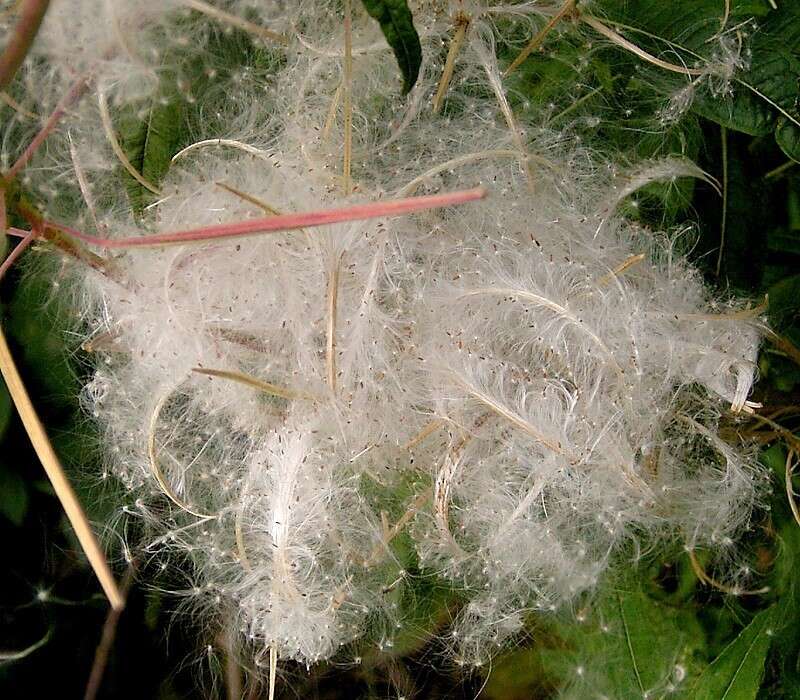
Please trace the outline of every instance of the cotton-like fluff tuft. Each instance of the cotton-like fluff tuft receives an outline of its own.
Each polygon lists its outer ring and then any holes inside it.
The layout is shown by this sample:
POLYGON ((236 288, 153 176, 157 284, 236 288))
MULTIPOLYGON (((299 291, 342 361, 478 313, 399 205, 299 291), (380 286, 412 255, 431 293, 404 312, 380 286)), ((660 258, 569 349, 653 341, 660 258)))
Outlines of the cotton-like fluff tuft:
MULTIPOLYGON (((130 492, 123 513, 136 524, 148 559, 193 582, 184 593, 201 609, 209 609, 259 661, 269 652, 308 664, 330 658, 344 645, 370 634, 388 648, 403 631, 403 614, 391 597, 416 575, 438 579, 464 601, 443 641, 459 664, 481 664, 522 629, 530 611, 551 612, 595 588, 611 565, 660 544, 711 549, 731 572, 738 566, 735 543, 759 502, 764 479, 752 450, 721 440, 720 424, 748 410, 760 334, 759 310, 716 298, 686 259, 679 233, 648 230, 619 214, 621 203, 648 183, 704 174, 677 157, 633 165, 594 153, 568 128, 547 123, 546 115, 519 112, 507 96, 495 44, 552 17, 564 3, 419 3, 414 12, 425 55, 417 86, 402 99, 393 58, 375 22, 354 13, 351 71, 345 69, 340 2, 254 3, 226 3, 224 13, 281 31, 286 42, 241 70, 225 73, 213 90, 189 92, 201 118, 192 123, 194 142, 177 152, 151 204, 128 216, 113 195, 111 146, 98 156, 97 114, 76 115, 72 160, 87 163, 89 182, 105 188, 103 200, 84 220, 111 237, 180 230, 384 198, 485 185, 488 198, 461 208, 250 237, 124 250, 77 274, 80 315, 98 362, 83 399, 103 430, 109 469, 130 492), (467 22, 452 79, 442 89, 442 69, 456 20, 467 22), (447 108, 431 111, 431 99, 443 89, 447 108), (342 173, 346 132, 352 170, 342 173)), ((176 22, 211 32, 207 22, 231 22, 219 12, 196 19, 199 3, 117 8, 125 22, 176 22)), ((40 50, 64 66, 83 64, 47 30, 40 50)), ((102 84, 125 101, 124 78, 111 71, 102 84)), ((50 157, 61 162, 69 151, 61 141, 50 157)), ((117 5, 100 2, 100 17, 117 5)))
POLYGON ((671 242, 613 218, 551 203, 546 210, 518 204, 523 196, 510 184, 494 197, 495 216, 476 227, 469 216, 455 215, 440 231, 442 249, 424 279, 427 289, 417 312, 420 354, 430 371, 432 415, 446 423, 449 437, 431 457, 434 484, 433 513, 418 529, 421 560, 479 592, 453 631, 462 660, 480 663, 522 623, 510 623, 519 609, 551 610, 595 583, 615 551, 644 533, 665 537, 679 530, 690 548, 713 546, 739 529, 753 505, 761 478, 751 460, 717 438, 714 415, 697 416, 697 406, 727 404, 742 411, 755 368, 757 331, 739 321, 736 313, 708 312, 707 293, 699 277, 681 261, 667 265, 671 242), (704 492, 685 518, 686 494, 704 492), (697 461, 699 443, 706 458, 697 461))
MULTIPOLYGON (((520 610, 553 610, 596 584, 615 554, 643 538, 682 538, 688 547, 721 547, 746 524, 760 486, 754 460, 716 437, 717 416, 723 410, 742 410, 752 381, 758 334, 743 312, 714 310, 700 278, 676 253, 674 241, 616 218, 571 204, 542 180, 542 197, 528 200, 526 179, 485 163, 452 177, 495 181, 490 200, 463 211, 270 235, 266 237, 121 255, 115 279, 95 278, 100 322, 93 332, 113 347, 89 389, 117 455, 115 469, 130 487, 151 492, 147 521, 158 530, 165 499, 207 582, 234 604, 244 637, 306 663, 324 659, 364 631, 367 617, 383 614, 380 570, 388 551, 380 515, 361 491, 364 477, 392 484, 405 471, 427 474, 430 494, 411 527, 423 568, 468 591, 472 599, 456 620, 452 640, 456 660, 483 664, 524 622, 520 610)), ((158 211, 163 229, 261 215, 231 191, 245 190, 273 211, 305 211, 337 200, 301 163, 274 153, 269 158, 203 159, 203 180, 184 172, 158 211)))

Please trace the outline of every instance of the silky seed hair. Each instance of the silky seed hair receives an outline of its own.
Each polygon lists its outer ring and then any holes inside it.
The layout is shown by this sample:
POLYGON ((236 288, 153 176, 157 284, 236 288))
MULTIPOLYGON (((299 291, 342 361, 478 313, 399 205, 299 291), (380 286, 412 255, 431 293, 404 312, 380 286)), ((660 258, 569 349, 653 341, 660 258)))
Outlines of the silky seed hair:
MULTIPOLYGON (((97 361, 81 397, 104 436, 106 471, 128 492, 116 513, 132 549, 165 570, 164 584, 238 641, 259 666, 271 655, 312 665, 364 636, 388 650, 405 625, 391 592, 411 584, 393 544, 408 537, 421 576, 437 578, 465 600, 442 641, 457 664, 482 665, 520 633, 530 612, 551 614, 597 588, 611 568, 657 546, 711 550, 721 571, 744 581, 737 539, 749 526, 767 482, 752 447, 722 441, 719 426, 748 411, 762 326, 760 309, 714 294, 686 257, 686 231, 654 231, 624 217, 621 205, 647 184, 707 175, 677 156, 643 164, 597 151, 580 135, 586 121, 551 122, 552 108, 517 110, 496 55, 497 44, 534 31, 563 7, 557 2, 417 2, 412 5, 425 56, 417 85, 402 97, 396 66, 376 23, 354 10, 349 72, 339 2, 230 2, 223 11, 179 0, 170 3, 56 2, 23 80, 50 95, 77 74, 92 73, 91 99, 77 107, 47 152, 35 155, 28 177, 51 217, 113 237, 178 230, 378 199, 485 185, 488 198, 459 208, 238 239, 117 252, 104 271, 73 263, 65 278, 83 337, 97 361), (125 107, 142 108, 167 77, 205 119, 192 121, 192 136, 138 212, 121 199, 123 175, 113 127, 125 107), (223 71, 224 58, 202 52, 205 39, 237 32, 259 47, 261 63, 223 71), (212 88, 199 93, 162 59, 181 55, 203 63, 212 88), (85 207, 60 207, 52 173, 66 181, 85 207), (464 26, 449 80, 441 88, 450 40, 464 26), (403 493, 394 522, 374 495, 403 493), (353 167, 344 173, 344 141, 353 167)), ((685 78, 693 90, 722 90, 746 61, 746 50, 723 32, 685 78)), ((618 36, 578 20, 552 37, 571 31, 619 46, 618 36)))

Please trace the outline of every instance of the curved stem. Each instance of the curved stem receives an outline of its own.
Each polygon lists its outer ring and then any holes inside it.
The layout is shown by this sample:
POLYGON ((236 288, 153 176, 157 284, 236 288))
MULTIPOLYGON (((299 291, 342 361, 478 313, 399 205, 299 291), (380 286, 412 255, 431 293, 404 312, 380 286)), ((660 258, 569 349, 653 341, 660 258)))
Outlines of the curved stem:
POLYGON ((581 14, 579 17, 581 21, 585 23, 607 39, 651 64, 666 70, 689 76, 700 76, 704 75, 706 71, 699 69, 689 68, 665 61, 654 56, 635 44, 631 42, 609 27, 590 15, 581 14))

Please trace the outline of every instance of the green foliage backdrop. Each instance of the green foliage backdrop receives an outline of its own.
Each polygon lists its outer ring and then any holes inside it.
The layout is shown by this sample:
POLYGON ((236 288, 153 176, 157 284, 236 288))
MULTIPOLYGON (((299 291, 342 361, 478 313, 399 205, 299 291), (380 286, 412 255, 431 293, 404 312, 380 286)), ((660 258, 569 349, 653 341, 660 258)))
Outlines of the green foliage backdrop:
MULTIPOLYGON (((752 34, 749 66, 735 77, 730 94, 699 93, 688 112, 651 136, 645 128, 677 81, 611 44, 586 53, 585 39, 566 23, 544 49, 533 54, 508 81, 515 109, 553 109, 555 121, 566 117, 584 126, 584 135, 596 148, 648 158, 677 152, 693 159, 723 184, 724 199, 710 187, 688 181, 648 187, 629 205, 629 214, 657 227, 700 221, 694 258, 713 284, 759 300, 768 295, 770 319, 782 342, 764 344, 759 362, 761 377, 755 398, 781 414, 784 433, 754 425, 747 435, 763 443, 763 461, 774 472, 774 494, 748 546, 764 590, 755 595, 731 595, 705 584, 682 549, 643 557, 640 566, 607 583, 591 605, 546 619, 530 618, 528 637, 498 660, 490 674, 468 677, 433 667, 437 651, 428 644, 430 632, 446 623, 458 596, 420 583, 396 600, 416 622, 408 639, 388 654, 365 648, 359 669, 339 669, 335 664, 290 676, 285 697, 385 697, 416 693, 415 697, 543 698, 641 698, 645 688, 658 688, 659 697, 740 700, 800 697, 800 591, 795 563, 800 559, 800 524, 794 520, 783 484, 792 433, 800 437, 800 368, 791 348, 800 347, 800 3, 789 0, 745 0, 731 3, 731 22, 752 34), (579 85, 571 103, 550 105, 562 82, 579 85), (674 689, 688 673, 697 680, 676 696, 674 689)), ((57 680, 63 697, 80 697, 105 615, 105 604, 31 450, 4 386, 0 388, 0 537, 6 546, 0 589, 0 687, 3 697, 40 697, 57 680)), ((27 254, 31 273, 8 276, 1 287, 3 320, 35 401, 92 517, 100 522, 114 495, 96 479, 96 434, 79 407, 79 379, 85 371, 86 354, 65 335, 64 311, 52 297, 50 281, 59 271, 39 262, 36 248, 27 254)), ((104 686, 106 697, 193 697, 198 676, 209 679, 204 693, 220 695, 213 663, 204 664, 197 631, 187 619, 170 620, 170 601, 135 586, 117 636, 104 686)), ((671 48, 674 60, 688 63, 720 26, 722 0, 674 0, 670 2, 599 0, 586 4, 653 54, 671 48)), ((192 107, 165 88, 146 109, 128 112, 119 122, 121 142, 132 164, 152 183, 160 182, 177 150, 191 142, 192 107)), ((396 55, 404 92, 411 90, 420 67, 421 51, 410 8, 403 0, 363 0, 366 11, 379 22, 396 55)), ((279 60, 235 31, 225 36, 228 67, 279 60)), ((131 178, 128 184, 131 209, 140 213, 152 195, 131 178)), ((402 536, 394 542, 399 559, 414 571, 414 555, 402 536)), ((510 63, 519 47, 499 46, 500 61, 510 63)))

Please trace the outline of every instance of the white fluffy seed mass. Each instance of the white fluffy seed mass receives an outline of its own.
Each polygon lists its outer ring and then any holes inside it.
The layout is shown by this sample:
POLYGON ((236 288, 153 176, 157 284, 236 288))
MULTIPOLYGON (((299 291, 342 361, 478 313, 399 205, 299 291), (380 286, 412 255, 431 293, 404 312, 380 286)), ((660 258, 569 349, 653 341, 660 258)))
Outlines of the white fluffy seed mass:
MULTIPOLYGON (((340 3, 316 2, 228 3, 226 12, 262 23, 287 37, 267 88, 232 77, 209 98, 218 110, 220 92, 234 105, 176 159, 144 221, 153 233, 378 199, 485 185, 488 198, 459 208, 240 239, 125 251, 112 258, 105 272, 81 271, 80 285, 89 341, 99 358, 84 399, 104 431, 109 469, 131 492, 125 514, 142 525, 144 551, 183 571, 188 596, 223 620, 260 659, 272 648, 281 657, 310 663, 331 657, 343 645, 378 629, 383 644, 401 627, 386 591, 408 583, 392 547, 400 537, 413 541, 421 576, 439 577, 467 599, 445 640, 457 662, 481 664, 521 628, 530 611, 552 611, 596 586, 611 564, 662 542, 712 549, 723 560, 736 559, 731 542, 748 524, 764 482, 753 451, 721 440, 719 420, 748 410, 759 339, 757 312, 715 297, 686 259, 681 233, 654 231, 627 220, 617 211, 622 201, 646 184, 698 173, 680 158, 624 166, 594 154, 565 125, 513 112, 493 50, 502 32, 534 28, 557 11, 561 3, 417 2, 414 12, 425 58, 419 82, 406 99, 400 97, 395 63, 376 25, 355 4, 351 76, 347 75, 340 3), (441 113, 431 112, 457 11, 471 17, 441 113), (341 170, 349 103, 352 107, 352 194, 341 170), (389 520, 373 495, 402 489, 399 519, 389 520)), ((95 115, 86 113, 73 128, 81 163, 90 164, 108 150, 106 162, 86 166, 91 186, 100 188, 115 164, 95 115)), ((142 3, 141 14, 124 2, 116 23, 194 20, 208 29, 221 18, 186 14, 193 3, 142 3)), ((96 213, 99 229, 111 236, 133 235, 137 225, 111 205, 96 213)), ((142 92, 115 82, 119 63, 111 60, 105 88, 119 100, 135 100, 142 92)), ((156 60, 160 32, 152 30, 153 46, 115 49, 115 56, 156 60)), ((44 45, 50 56, 75 55, 51 31, 44 45)), ((110 59, 94 60, 100 75, 110 59)))

